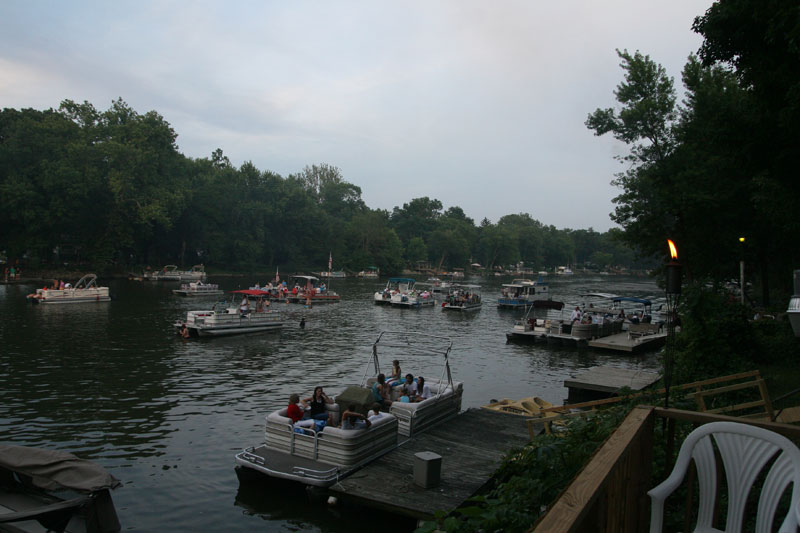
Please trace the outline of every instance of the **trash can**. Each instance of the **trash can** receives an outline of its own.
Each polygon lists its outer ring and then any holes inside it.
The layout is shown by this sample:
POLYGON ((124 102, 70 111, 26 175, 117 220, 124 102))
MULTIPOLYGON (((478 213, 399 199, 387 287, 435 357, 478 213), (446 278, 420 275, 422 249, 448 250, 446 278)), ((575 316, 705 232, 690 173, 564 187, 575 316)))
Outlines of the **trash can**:
POLYGON ((419 452, 415 454, 413 471, 414 477, 414 483, 419 486, 424 488, 428 488, 436 486, 440 484, 442 457, 434 452, 425 451, 427 452, 419 452))

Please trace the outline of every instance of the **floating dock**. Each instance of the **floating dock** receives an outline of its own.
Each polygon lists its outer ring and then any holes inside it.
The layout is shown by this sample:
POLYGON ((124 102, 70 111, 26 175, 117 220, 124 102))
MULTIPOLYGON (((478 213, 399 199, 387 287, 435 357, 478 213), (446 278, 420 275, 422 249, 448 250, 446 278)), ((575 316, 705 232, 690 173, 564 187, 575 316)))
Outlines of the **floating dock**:
POLYGON ((658 381, 660 377, 658 373, 646 371, 611 367, 593 367, 573 378, 564 381, 564 386, 569 389, 568 401, 572 403, 608 397, 617 393, 620 389, 627 387, 634 391, 640 391, 651 386, 658 381))
POLYGON ((330 492, 343 500, 429 521, 437 510, 450 511, 458 507, 491 479, 506 454, 511 448, 523 446, 530 441, 524 417, 477 408, 473 408, 440 423, 410 440, 329 488, 330 492), (441 456, 441 477, 438 486, 425 489, 414 483, 415 453, 431 452, 441 456))
POLYGON ((570 333, 559 333, 560 328, 546 328, 538 326, 525 331, 516 328, 506 333, 507 341, 542 343, 580 348, 585 347, 628 353, 638 353, 643 351, 656 349, 664 344, 668 335, 664 332, 659 332, 643 335, 633 336, 626 331, 596 337, 575 336, 570 333))
POLYGON ((620 352, 636 353, 647 350, 651 350, 663 346, 667 337, 667 332, 658 333, 632 338, 631 338, 627 332, 624 332, 588 341, 588 346, 594 348, 612 350, 620 352))

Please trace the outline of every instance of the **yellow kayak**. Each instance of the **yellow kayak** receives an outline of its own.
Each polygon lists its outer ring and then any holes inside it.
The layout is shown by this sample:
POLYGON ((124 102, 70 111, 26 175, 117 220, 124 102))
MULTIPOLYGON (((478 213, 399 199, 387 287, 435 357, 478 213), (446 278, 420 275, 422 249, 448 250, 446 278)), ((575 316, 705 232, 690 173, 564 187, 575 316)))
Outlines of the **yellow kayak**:
POLYGON ((554 406, 553 404, 538 397, 528 397, 517 401, 505 399, 482 406, 482 408, 497 411, 531 417, 554 416, 557 414, 553 412, 542 413, 541 409, 554 406))

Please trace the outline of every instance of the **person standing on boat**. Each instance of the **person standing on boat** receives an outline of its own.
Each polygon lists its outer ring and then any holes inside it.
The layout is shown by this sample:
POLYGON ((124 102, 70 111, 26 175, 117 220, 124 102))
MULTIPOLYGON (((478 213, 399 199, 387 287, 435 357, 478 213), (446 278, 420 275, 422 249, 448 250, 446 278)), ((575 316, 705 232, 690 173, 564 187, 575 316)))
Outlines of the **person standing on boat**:
POLYGON ((242 318, 245 318, 247 314, 248 314, 250 310, 249 303, 247 296, 245 295, 242 300, 240 304, 240 313, 242 318))
POLYGON ((577 321, 580 322, 581 320, 581 313, 580 309, 577 305, 574 310, 571 313, 570 317, 570 321, 573 323, 577 321))

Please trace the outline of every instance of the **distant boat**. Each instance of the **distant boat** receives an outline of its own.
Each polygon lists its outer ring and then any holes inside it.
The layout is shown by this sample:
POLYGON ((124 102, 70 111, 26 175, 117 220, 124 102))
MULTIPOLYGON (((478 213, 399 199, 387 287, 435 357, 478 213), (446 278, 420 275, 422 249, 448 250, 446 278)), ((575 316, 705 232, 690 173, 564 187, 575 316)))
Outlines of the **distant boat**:
POLYGON ((573 272, 570 267, 566 266, 558 266, 555 272, 556 275, 573 275, 573 272))
POLYGON ((190 297, 191 296, 215 296, 224 294, 217 284, 206 284, 200 281, 182 284, 180 289, 174 289, 172 292, 177 295, 190 297))
POLYGON ((36 290, 36 292, 27 296, 29 302, 36 304, 71 303, 85 303, 106 302, 111 300, 108 287, 99 287, 96 282, 97 276, 94 274, 87 274, 72 286, 69 285, 62 289, 51 289, 45 288, 36 290))
POLYGON ((369 267, 365 270, 363 270, 356 274, 356 277, 363 278, 379 278, 379 269, 376 267, 369 267))
POLYGON ((188 311, 185 320, 178 321, 174 324, 177 333, 181 334, 183 327, 187 328, 189 336, 193 337, 224 336, 276 330, 280 330, 283 325, 281 313, 258 305, 255 311, 251 309, 248 303, 246 310, 235 301, 236 295, 250 296, 255 291, 247 290, 232 291, 234 300, 227 304, 223 302, 215 305, 209 310, 188 311))
POLYGON ((293 303, 304 303, 308 301, 312 303, 332 303, 339 302, 341 298, 337 293, 322 285, 317 277, 305 275, 295 275, 291 277, 294 282, 298 290, 294 293, 294 289, 285 297, 293 303))
POLYGON ((450 288, 449 293, 441 305, 444 310, 467 311, 479 311, 482 305, 481 288, 479 285, 455 285, 450 288))
POLYGON ((323 278, 346 278, 347 274, 343 271, 323 271, 315 273, 320 277, 323 278))
POLYGON ((515 279, 510 283, 501 285, 501 294, 498 300, 498 307, 503 308, 525 308, 529 307, 537 300, 549 299, 548 284, 540 279, 536 280, 524 279, 515 279))
POLYGON ((166 265, 161 270, 153 272, 148 271, 143 274, 143 280, 160 281, 204 281, 207 277, 204 269, 204 265, 200 264, 192 267, 188 270, 178 270, 177 265, 166 265))

